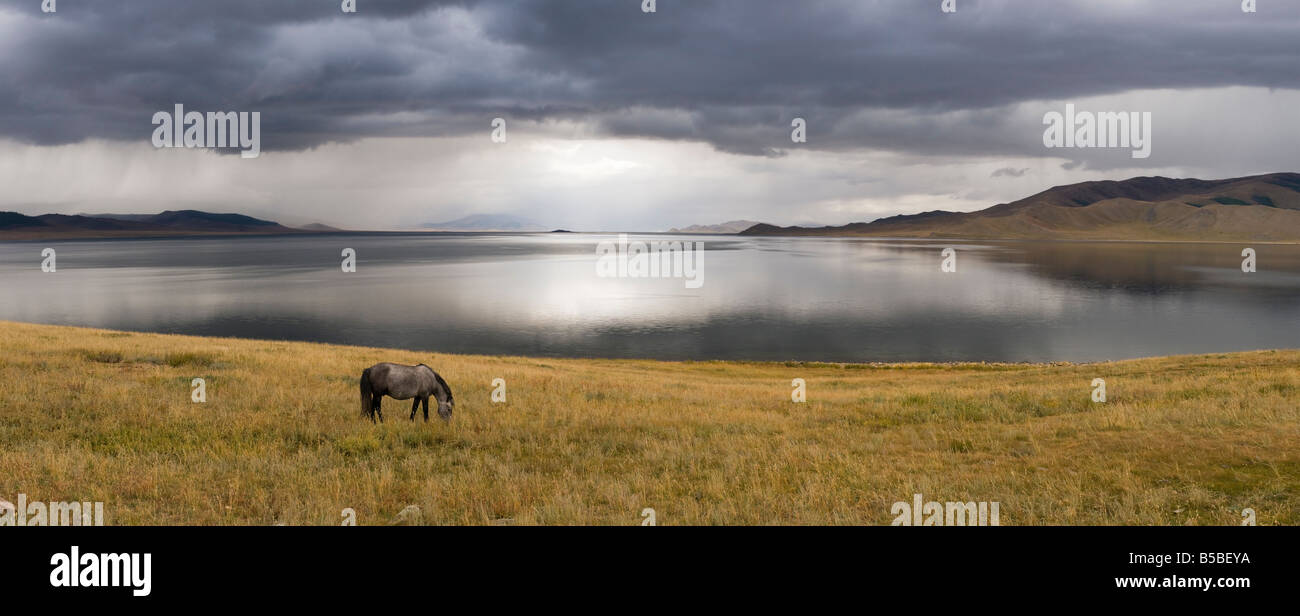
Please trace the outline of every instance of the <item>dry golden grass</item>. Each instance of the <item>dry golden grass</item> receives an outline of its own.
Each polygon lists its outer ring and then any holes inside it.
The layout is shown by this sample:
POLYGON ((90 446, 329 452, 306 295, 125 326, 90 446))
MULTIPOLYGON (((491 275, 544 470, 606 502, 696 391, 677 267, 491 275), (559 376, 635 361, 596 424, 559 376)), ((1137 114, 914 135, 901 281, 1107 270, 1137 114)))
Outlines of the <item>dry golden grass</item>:
POLYGON ((421 507, 425 524, 638 524, 642 508, 655 508, 659 524, 889 524, 891 504, 921 492, 928 501, 1000 501, 1001 524, 1239 524, 1242 508, 1254 508, 1262 525, 1300 523, 1300 351, 1271 351, 1077 365, 854 365, 546 359, 447 355, 314 344, 142 334, 0 322, 0 499, 105 501, 107 524, 339 524, 342 508, 355 508, 360 524, 386 524, 408 504, 421 507), (409 404, 385 400, 387 424, 375 426, 359 417, 358 375, 363 368, 382 360, 429 364, 448 379, 458 399, 453 422, 408 423, 409 404), (190 402, 192 377, 207 379, 207 403, 190 402), (508 403, 490 403, 491 381, 507 379, 508 403), (1106 378, 1109 402, 1091 403, 1091 380, 1106 378), (791 403, 792 378, 806 379, 808 402, 791 403))

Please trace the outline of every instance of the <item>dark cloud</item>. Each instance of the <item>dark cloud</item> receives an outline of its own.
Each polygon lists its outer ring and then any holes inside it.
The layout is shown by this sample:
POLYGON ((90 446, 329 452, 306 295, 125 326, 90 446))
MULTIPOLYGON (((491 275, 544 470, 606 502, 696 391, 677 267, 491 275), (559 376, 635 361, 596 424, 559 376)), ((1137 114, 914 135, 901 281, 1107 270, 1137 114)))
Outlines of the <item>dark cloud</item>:
POLYGON ((996 170, 989 176, 992 177, 1021 177, 1025 175, 1025 173, 1029 171, 1029 168, 1018 168, 1004 167, 996 170))
POLYGON ((1180 89, 1237 85, 1288 88, 1300 87, 1300 65, 1293 35, 1300 24, 1300 3, 1267 3, 1254 15, 1242 14, 1236 2, 1220 0, 1162 0, 1131 5, 1077 0, 958 0, 957 14, 941 14, 938 0, 763 2, 751 0, 660 0, 656 14, 642 14, 639 0, 567 1, 358 1, 359 13, 343 16, 337 1, 137 0, 128 3, 62 0, 55 15, 43 15, 36 0, 9 0, 0 5, 0 49, 0 135, 38 144, 62 144, 92 138, 148 141, 152 113, 182 101, 191 110, 262 111, 264 150, 299 149, 375 135, 454 135, 483 130, 497 114, 519 120, 584 122, 602 134, 705 141, 724 151, 777 156, 792 148, 843 149, 867 147, 925 154, 1043 154, 1035 123, 1009 124, 1004 105, 1161 88, 1180 89), (797 116, 808 120, 808 143, 790 143, 790 121, 797 116))

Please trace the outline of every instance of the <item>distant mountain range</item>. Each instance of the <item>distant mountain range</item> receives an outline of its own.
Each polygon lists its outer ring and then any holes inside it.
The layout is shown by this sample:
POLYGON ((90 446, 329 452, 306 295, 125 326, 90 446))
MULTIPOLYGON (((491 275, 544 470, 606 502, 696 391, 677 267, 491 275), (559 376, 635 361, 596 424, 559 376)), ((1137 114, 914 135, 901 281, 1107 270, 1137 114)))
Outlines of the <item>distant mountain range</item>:
POLYGON ((696 234, 736 234, 760 223, 755 221, 741 220, 735 220, 718 224, 706 225, 692 225, 681 228, 674 228, 670 229, 669 233, 696 234))
POLYGON ((939 210, 826 228, 785 227, 759 224, 743 231, 741 235, 910 237, 917 238, 1161 240, 1202 241, 1300 241, 1300 173, 1275 173, 1263 175, 1219 180, 1179 179, 1160 177, 1138 177, 1120 181, 1093 181, 1055 187, 1015 202, 996 205, 976 212, 964 213, 939 210))
POLYGON ((428 223, 421 225, 421 229, 448 231, 502 231, 527 232, 548 231, 548 228, 530 219, 518 216, 502 214, 477 214, 466 216, 450 221, 434 223, 428 223))
MULTIPOLYGON (((1138 177, 1120 181, 1093 181, 1055 187, 1017 201, 967 213, 938 210, 837 226, 777 226, 744 220, 671 229, 675 233, 737 234, 748 236, 842 236, 977 239, 1061 239, 1207 241, 1300 241, 1300 173, 1276 173, 1218 180, 1138 177)), ((0 239, 80 238, 239 234, 322 233, 341 231, 318 222, 297 229, 242 214, 205 212, 196 210, 168 211, 155 214, 50 214, 30 216, 15 212, 0 212, 0 239)), ((550 229, 524 217, 499 214, 476 214, 445 222, 422 225, 427 230, 542 232, 550 229)))
POLYGON ((218 234, 266 234, 337 230, 323 225, 313 225, 305 229, 290 228, 275 222, 239 214, 206 212, 195 210, 168 211, 155 214, 83 214, 73 215, 51 214, 29 216, 15 212, 0 212, 0 239, 35 239, 47 237, 119 237, 218 234))

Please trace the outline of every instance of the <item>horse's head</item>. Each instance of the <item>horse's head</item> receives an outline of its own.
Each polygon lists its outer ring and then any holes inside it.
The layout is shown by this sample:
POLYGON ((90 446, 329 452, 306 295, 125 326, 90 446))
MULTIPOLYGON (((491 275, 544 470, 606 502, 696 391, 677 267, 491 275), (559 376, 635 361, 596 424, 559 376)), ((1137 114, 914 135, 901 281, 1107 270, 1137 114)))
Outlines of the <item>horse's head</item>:
POLYGON ((438 415, 445 421, 450 421, 454 410, 454 397, 450 387, 446 381, 435 371, 428 369, 433 375, 441 394, 434 397, 438 400, 438 415))

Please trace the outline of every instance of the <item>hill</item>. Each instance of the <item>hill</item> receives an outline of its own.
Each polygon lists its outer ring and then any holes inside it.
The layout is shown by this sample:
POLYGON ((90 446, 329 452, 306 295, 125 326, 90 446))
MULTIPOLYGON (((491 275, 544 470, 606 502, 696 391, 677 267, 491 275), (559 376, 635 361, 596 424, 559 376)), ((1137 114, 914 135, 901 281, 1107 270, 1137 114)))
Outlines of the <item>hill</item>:
POLYGON ((195 210, 169 210, 156 214, 83 214, 73 215, 51 214, 29 216, 15 212, 0 212, 0 238, 14 239, 170 236, 174 235, 295 233, 300 231, 269 221, 232 213, 212 213, 195 210))
POLYGON ((759 223, 755 221, 743 220, 734 220, 722 223, 709 225, 692 225, 681 228, 674 228, 670 229, 669 233, 696 234, 735 234, 745 230, 759 223))
POLYGON ((302 230, 321 233, 343 232, 345 230, 321 223, 309 223, 298 228, 302 230))
POLYGON ((1001 204, 977 212, 963 213, 939 210, 884 218, 871 222, 824 228, 782 227, 760 224, 743 231, 743 235, 852 236, 994 239, 1088 239, 1111 240, 1255 241, 1300 241, 1300 173, 1276 173, 1239 178, 1212 180, 1139 177, 1121 181, 1094 181, 1055 187, 1014 202, 1001 204))

